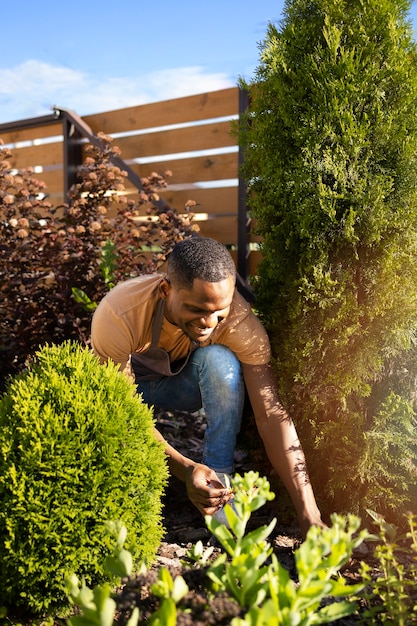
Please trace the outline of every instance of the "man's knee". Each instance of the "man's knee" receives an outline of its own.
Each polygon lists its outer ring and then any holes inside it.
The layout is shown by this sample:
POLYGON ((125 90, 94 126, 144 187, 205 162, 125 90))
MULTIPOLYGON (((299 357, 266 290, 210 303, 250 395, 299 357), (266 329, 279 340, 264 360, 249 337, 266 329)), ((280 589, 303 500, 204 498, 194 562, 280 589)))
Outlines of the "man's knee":
POLYGON ((202 382, 202 378, 206 378, 206 382, 219 385, 219 388, 231 387, 234 393, 242 391, 243 385, 243 378, 241 365, 235 354, 228 348, 224 346, 215 344, 196 350, 195 355, 200 363, 200 385, 202 382))
POLYGON ((198 350, 199 356, 205 363, 207 366, 211 367, 241 371, 241 366, 239 361, 236 356, 230 349, 222 345, 214 344, 198 350))

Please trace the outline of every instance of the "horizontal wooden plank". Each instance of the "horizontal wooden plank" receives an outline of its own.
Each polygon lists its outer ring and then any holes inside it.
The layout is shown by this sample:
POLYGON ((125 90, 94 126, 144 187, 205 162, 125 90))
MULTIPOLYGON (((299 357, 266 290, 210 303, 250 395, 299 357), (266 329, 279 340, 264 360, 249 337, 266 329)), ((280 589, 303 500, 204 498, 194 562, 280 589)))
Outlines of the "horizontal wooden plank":
MULTIPOLYGON (((189 210, 193 213, 207 213, 211 215, 235 215, 237 212, 237 187, 225 187, 209 188, 205 189, 196 187, 187 189, 173 190, 169 188, 161 192, 160 197, 167 202, 168 205, 173 208, 179 213, 185 212, 185 203, 191 200, 196 201, 197 205, 189 210)), ((126 195, 136 201, 137 191, 132 189, 132 193, 126 195)), ((142 215, 146 215, 146 206, 139 209, 142 215)))
MULTIPOLYGON (((237 246, 238 239, 237 230, 238 229, 237 222, 237 217, 218 216, 208 220, 195 222, 200 231, 203 235, 217 239, 226 245, 237 246)), ((253 243, 251 238, 249 235, 248 243, 253 243)))
POLYGON ((59 141, 46 144, 36 145, 20 148, 14 148, 11 150, 12 154, 10 161, 13 167, 20 169, 25 169, 29 167, 42 166, 46 168, 59 165, 62 169, 63 157, 63 141, 59 141))
POLYGON ((53 194, 57 194, 62 197, 63 193, 63 168, 49 172, 34 173, 33 177, 45 183, 46 187, 46 192, 51 195, 53 194))
POLYGON ((198 222, 200 236, 210 237, 215 239, 226 245, 231 245, 236 244, 237 238, 237 217, 218 217, 220 218, 210 219, 204 222, 198 222))
MULTIPOLYGON (((204 188, 196 186, 191 182, 186 188, 176 189, 171 187, 172 179, 168 179, 168 188, 159 191, 159 194, 169 205, 174 207, 178 210, 182 210, 188 200, 193 200, 197 203, 196 212, 225 213, 232 213, 237 210, 237 186, 204 188)), ((35 174, 34 177, 46 183, 48 193, 53 197, 57 194, 62 196, 63 182, 63 169, 60 170, 35 174)), ((125 194, 130 198, 136 199, 138 194, 138 190, 126 181, 126 187, 125 194)), ((202 180, 202 175, 198 177, 202 180)))
MULTIPOLYGON (((237 214, 237 187, 220 187, 218 188, 196 188, 184 190, 165 190, 160 195, 167 203, 179 213, 186 212, 185 205, 190 199, 194 201, 198 204, 189 211, 198 214, 208 214, 213 217, 217 215, 226 216, 232 216, 237 214)), ((59 185, 55 188, 48 185, 46 191, 52 204, 56 200, 62 203, 62 194, 59 185)), ((137 200, 137 190, 132 189, 130 193, 126 194, 130 198, 137 200)), ((144 216, 147 214, 144 207, 139 210, 144 216)), ((115 216, 111 212, 109 216, 115 216)))
POLYGON ((221 214, 233 214, 237 213, 237 187, 201 188, 173 191, 168 187, 160 196, 171 206, 175 208, 180 213, 188 200, 193 200, 198 204, 191 211, 195 213, 208 213, 212 215, 221 214))
POLYGON ((173 175, 167 178, 168 186, 176 184, 200 182, 205 181, 212 181, 237 178, 238 174, 238 153, 227 153, 216 155, 192 157, 184 159, 180 159, 168 160, 160 162, 152 162, 144 164, 130 164, 131 169, 137 173, 141 178, 149 176, 153 171, 163 175, 169 169, 173 175))
MULTIPOLYGON (((168 180, 169 184, 191 183, 196 182, 236 178, 238 174, 238 156, 236 152, 205 156, 201 156, 170 160, 151 162, 144 164, 133 163, 128 166, 142 177, 148 176, 154 171, 161 173, 171 169, 173 175, 168 180)), ((46 170, 37 176, 48 181, 49 185, 54 176, 54 171, 62 172, 63 164, 63 143, 55 143, 46 145, 32 146, 20 149, 13 149, 10 161, 13 168, 23 169, 40 165, 46 170)), ((62 176, 59 172, 60 184, 62 184, 62 176)))
POLYGON ((4 141, 5 144, 12 144, 27 141, 33 141, 35 140, 58 136, 62 135, 62 122, 57 120, 57 124, 53 124, 29 128, 22 130, 16 130, 0 134, 0 138, 4 141))
POLYGON ((120 137, 114 143, 121 151, 121 159, 126 160, 155 156, 160 156, 195 151, 228 147, 237 145, 237 138, 232 136, 230 121, 202 125, 197 127, 190 127, 150 133, 120 137))
POLYGON ((236 86, 232 88, 173 99, 155 103, 147 104, 86 116, 83 119, 96 134, 101 131, 110 135, 121 132, 128 132, 134 130, 150 128, 228 116, 238 115, 239 107, 239 90, 236 86))
MULTIPOLYGON (((226 245, 231 245, 236 246, 238 239, 237 228, 238 230, 238 216, 224 216, 220 215, 204 221, 196 221, 201 233, 205 236, 212 237, 219 240, 226 245)), ((251 236, 249 236, 248 243, 253 243, 251 236)))
MULTIPOLYGON (((180 214, 189 212, 198 214, 223 215, 231 216, 237 214, 237 205, 236 201, 237 191, 236 187, 227 188, 223 187, 204 189, 196 187, 192 189, 170 190, 169 193, 164 192, 159 194, 159 197, 167 202, 167 205, 175 210, 180 214), (190 208, 186 207, 186 202, 193 201, 197 204, 190 208)), ((139 214, 146 217, 148 207, 152 209, 152 203, 137 206, 139 214)), ((138 192, 133 188, 129 194, 129 189, 126 194, 128 198, 136 203, 138 192)))
MULTIPOLYGON (((117 142, 118 147, 122 150, 121 158, 125 160, 154 156, 160 156, 182 152, 192 152, 202 150, 236 146, 236 139, 230 136, 230 125, 226 122, 218 124, 212 124, 201 126, 198 130, 189 128, 124 138, 117 142)), ((40 165, 46 168, 63 164, 63 142, 60 141, 37 145, 33 145, 12 149, 12 166, 20 169, 40 165)), ((172 160, 168 161, 143 164, 138 167, 148 175, 152 170, 163 171, 167 169, 178 172, 180 167, 184 170, 184 163, 180 164, 181 158, 177 163, 172 160)), ((207 171, 223 157, 230 162, 237 159, 237 152, 232 152, 226 156, 221 154, 200 158, 198 162, 207 171)))
POLYGON ((64 199, 62 191, 56 192, 50 192, 48 191, 46 200, 51 203, 52 207, 56 208, 61 207, 64 203, 64 199))
MULTIPOLYGON (((254 250, 249 252, 248 258, 249 274, 253 276, 256 275, 258 266, 262 258, 261 252, 257 250, 254 250)), ((237 267, 237 250, 231 250, 230 253, 234 261, 237 267)))

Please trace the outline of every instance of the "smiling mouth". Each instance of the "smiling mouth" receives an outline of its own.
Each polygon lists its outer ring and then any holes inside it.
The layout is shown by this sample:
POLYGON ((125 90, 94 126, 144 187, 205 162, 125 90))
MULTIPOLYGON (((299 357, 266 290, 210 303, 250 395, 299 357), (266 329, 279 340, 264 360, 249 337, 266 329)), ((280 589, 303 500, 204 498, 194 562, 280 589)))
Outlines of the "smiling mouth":
POLYGON ((192 327, 192 331, 195 336, 200 337, 207 337, 211 334, 214 329, 210 328, 202 328, 192 327))

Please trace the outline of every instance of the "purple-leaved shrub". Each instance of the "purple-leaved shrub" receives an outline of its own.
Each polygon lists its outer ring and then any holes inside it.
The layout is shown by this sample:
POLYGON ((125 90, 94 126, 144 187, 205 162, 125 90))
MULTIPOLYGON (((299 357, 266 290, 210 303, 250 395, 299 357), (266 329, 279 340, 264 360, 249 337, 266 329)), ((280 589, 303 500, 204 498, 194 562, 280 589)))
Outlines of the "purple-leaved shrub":
POLYGON ((155 201, 159 200, 158 192, 166 186, 170 172, 161 175, 154 172, 144 179, 136 200, 124 194, 126 173, 112 163, 112 156, 120 156, 120 150, 112 145, 112 138, 99 133, 100 146, 86 146, 86 157, 78 173, 79 181, 70 189, 68 205, 54 207, 44 198, 45 185, 34 177, 31 169, 14 173, 10 163, 11 152, 7 147, 0 148, 0 389, 4 388, 7 377, 18 373, 27 365, 28 359, 39 347, 51 342, 58 344, 70 338, 88 346, 92 311, 74 298, 73 290, 79 290, 93 303, 98 303, 113 283, 143 273, 151 272, 160 268, 175 243, 193 234, 198 229, 192 222, 193 214, 188 211, 195 203, 188 201, 181 214, 173 208, 160 208, 155 201), (109 258, 103 265, 103 254, 111 250, 111 276, 102 270, 109 267, 109 258))

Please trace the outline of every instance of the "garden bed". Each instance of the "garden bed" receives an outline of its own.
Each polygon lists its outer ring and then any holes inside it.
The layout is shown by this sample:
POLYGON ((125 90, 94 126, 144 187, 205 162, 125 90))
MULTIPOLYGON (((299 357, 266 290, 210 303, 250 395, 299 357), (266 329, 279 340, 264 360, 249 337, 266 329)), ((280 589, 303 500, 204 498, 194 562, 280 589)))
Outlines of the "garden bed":
MULTIPOLYGON (((200 540, 206 548, 213 547, 210 563, 220 554, 220 548, 206 527, 203 518, 187 497, 184 484, 171 476, 163 500, 163 522, 165 534, 158 550, 156 561, 146 572, 133 575, 116 590, 114 597, 117 605, 116 620, 117 626, 125 626, 135 607, 139 608, 139 626, 149 623, 150 617, 159 607, 159 599, 152 593, 151 586, 155 583, 162 568, 167 569, 173 578, 179 575, 183 577, 188 587, 188 591, 179 604, 176 626, 229 626, 234 617, 244 617, 246 610, 240 608, 236 601, 227 593, 210 594, 204 567, 198 569, 187 556, 188 551, 200 540)), ((267 524, 274 518, 278 521, 269 539, 274 553, 282 566, 286 568, 293 580, 297 580, 294 554, 301 543, 301 536, 292 505, 273 475, 267 475, 274 490, 280 489, 279 497, 254 512, 247 526, 248 531, 267 524)), ((157 427, 169 442, 184 454, 197 461, 201 459, 201 448, 205 427, 204 418, 198 414, 160 412, 157 417, 157 427)), ((238 445, 235 456, 236 472, 242 474, 253 469, 261 472, 268 467, 263 454, 249 425, 242 434, 252 440, 253 447, 249 454, 245 445, 238 445)), ((369 567, 373 581, 379 575, 379 561, 373 556, 373 543, 368 543, 365 551, 354 553, 341 574, 350 585, 361 581, 360 567, 363 560, 369 567)), ((376 617, 363 621, 364 599, 357 614, 331 622, 335 626, 383 626, 376 617)), ((21 616, 8 615, 8 623, 23 626, 34 626, 40 623, 61 626, 66 623, 65 619, 56 617, 52 622, 26 620, 21 616)), ((413 557, 411 552, 404 552, 400 558, 404 568, 410 567, 413 557)), ((415 585, 409 591, 415 594, 415 585)), ((417 596, 412 601, 417 604, 417 596)), ((329 597, 328 602, 335 601, 329 597)))
MULTIPOLYGON (((158 600, 150 591, 150 586, 157 580, 159 568, 166 567, 173 576, 182 575, 190 589, 180 604, 183 610, 177 619, 177 626, 228 625, 235 616, 243 617, 244 613, 230 596, 223 594, 208 598, 204 570, 194 568, 191 562, 187 563, 187 552, 198 540, 208 547, 214 545, 213 559, 221 552, 207 529, 199 512, 189 501, 183 483, 171 477, 164 499, 163 515, 166 532, 158 552, 157 563, 145 573, 131 578, 117 594, 118 622, 121 626, 125 624, 134 606, 139 606, 141 618, 140 624, 146 624, 151 614, 159 607, 158 600)), ((302 541, 300 532, 290 503, 279 512, 276 501, 266 504, 252 515, 247 530, 269 523, 273 517, 277 518, 277 524, 269 540, 279 561, 290 573, 292 578, 296 579, 294 552, 302 541)), ((202 439, 204 434, 204 420, 200 414, 174 413, 159 413, 158 418, 158 428, 172 445, 194 460, 200 460, 202 439)), ((242 447, 238 447, 235 454, 236 472, 242 474, 251 469, 260 470, 250 465, 248 455, 242 447)), ((361 555, 355 555, 342 574, 351 583, 359 582, 359 568, 361 555)), ((333 623, 342 626, 357 626, 359 618, 355 616, 341 619, 333 623)), ((372 557, 369 551, 366 556, 367 562, 373 567, 372 557)), ((255 457, 255 464, 262 465, 262 460, 255 457)), ((287 502, 284 496, 280 501, 287 502)))

